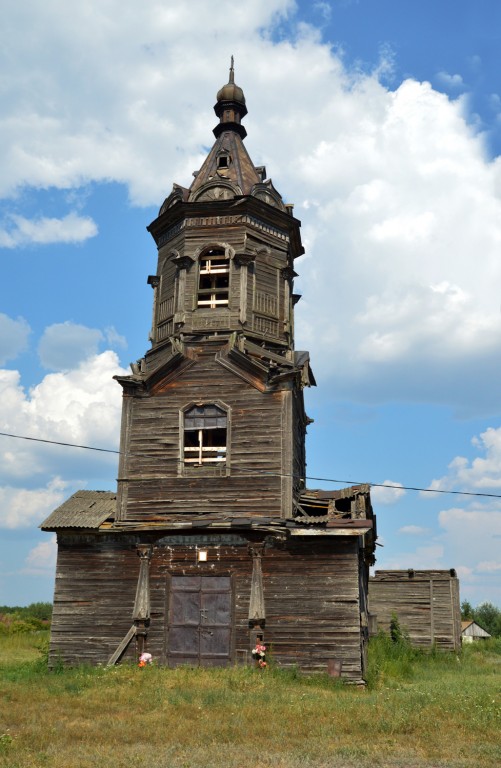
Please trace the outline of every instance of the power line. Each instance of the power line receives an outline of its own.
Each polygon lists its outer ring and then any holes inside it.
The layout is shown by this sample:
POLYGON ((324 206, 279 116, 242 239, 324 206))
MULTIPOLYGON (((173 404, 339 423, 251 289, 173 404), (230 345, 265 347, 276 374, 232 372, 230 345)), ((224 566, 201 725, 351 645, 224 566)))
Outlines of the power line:
POLYGON ((17 439, 56 445, 67 447, 79 448, 83 449, 109 453, 120 454, 120 451, 84 445, 75 444, 51 440, 31 437, 12 434, 8 433, 0 432, 0 436, 5 436, 17 439))
MULTIPOLYGON (((413 486, 396 485, 363 481, 345 480, 310 476, 306 476, 305 479, 317 482, 325 482, 351 486, 354 485, 369 485, 370 487, 421 492, 425 493, 457 495, 476 497, 501 498, 501 494, 462 491, 424 488, 413 486)), ((127 456, 129 453, 116 450, 52 440, 19 435, 10 433, 0 432, 0 436, 11 437, 11 438, 41 443, 108 453, 127 456)), ((293 475, 283 473, 260 471, 259 475, 266 475, 276 477, 296 477, 293 475)), ((243 472, 256 473, 255 470, 238 467, 232 467, 232 469, 243 472)), ((145 457, 157 458, 158 455, 154 454, 135 453, 134 455, 139 455, 145 457)))

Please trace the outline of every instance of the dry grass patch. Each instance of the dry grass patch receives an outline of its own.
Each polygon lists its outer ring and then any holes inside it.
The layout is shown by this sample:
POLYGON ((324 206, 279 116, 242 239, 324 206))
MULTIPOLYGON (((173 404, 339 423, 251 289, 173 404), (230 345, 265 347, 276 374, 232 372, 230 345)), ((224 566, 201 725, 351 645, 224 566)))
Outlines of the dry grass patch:
POLYGON ((117 667, 109 669, 79 668, 50 673, 38 661, 17 661, 0 651, 0 766, 7 768, 92 768, 99 765, 108 768, 239 768, 243 765, 279 768, 395 767, 415 768, 485 766, 501 764, 500 731, 500 648, 490 653, 467 652, 460 657, 413 657, 410 664, 386 663, 384 652, 378 656, 378 668, 372 673, 372 690, 354 689, 322 676, 305 678, 293 672, 248 668, 214 669, 117 667))

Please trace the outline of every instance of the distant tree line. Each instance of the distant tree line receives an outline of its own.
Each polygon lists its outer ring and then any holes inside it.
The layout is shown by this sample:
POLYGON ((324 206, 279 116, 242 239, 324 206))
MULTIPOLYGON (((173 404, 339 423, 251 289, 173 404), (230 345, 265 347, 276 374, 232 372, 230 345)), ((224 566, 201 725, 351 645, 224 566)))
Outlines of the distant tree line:
POLYGON ((14 634, 31 632, 50 628, 52 613, 52 604, 38 602, 25 607, 17 606, 0 606, 0 634, 14 634))
POLYGON ((485 602, 474 608, 469 601, 465 600, 461 603, 461 616, 462 620, 473 620, 486 631, 494 637, 501 637, 501 610, 489 602, 485 602))

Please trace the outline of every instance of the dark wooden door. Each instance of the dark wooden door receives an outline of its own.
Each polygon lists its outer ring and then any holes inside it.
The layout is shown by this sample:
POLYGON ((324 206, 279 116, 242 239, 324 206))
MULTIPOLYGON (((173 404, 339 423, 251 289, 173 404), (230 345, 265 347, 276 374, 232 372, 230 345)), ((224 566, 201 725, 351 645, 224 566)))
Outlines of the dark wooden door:
POLYGON ((199 666, 224 666, 231 661, 231 612, 232 601, 230 576, 173 576, 171 580, 168 640, 167 647, 168 665, 173 666, 184 664, 199 666))

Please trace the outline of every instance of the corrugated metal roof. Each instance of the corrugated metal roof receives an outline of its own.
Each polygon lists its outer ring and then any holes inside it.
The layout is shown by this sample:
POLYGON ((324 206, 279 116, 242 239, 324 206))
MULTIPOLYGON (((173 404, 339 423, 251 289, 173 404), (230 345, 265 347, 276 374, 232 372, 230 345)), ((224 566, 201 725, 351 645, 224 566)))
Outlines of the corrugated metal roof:
POLYGON ((77 492, 50 514, 48 518, 39 526, 43 530, 52 530, 74 528, 97 529, 107 518, 114 516, 116 504, 116 493, 105 491, 86 491, 82 490, 77 492))

